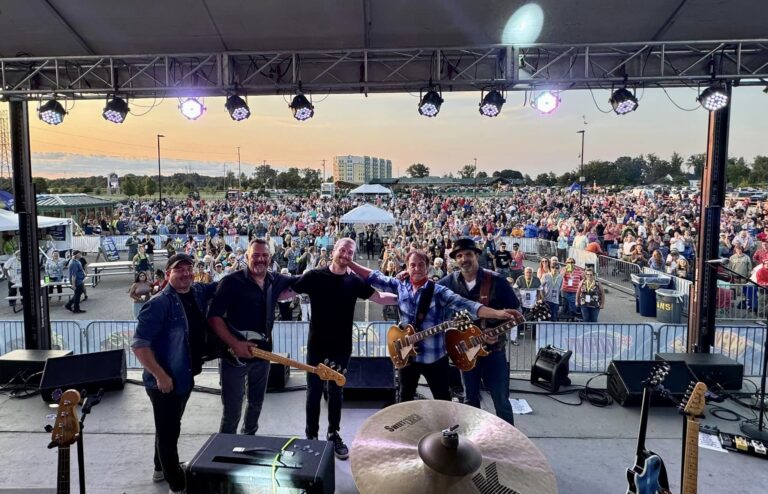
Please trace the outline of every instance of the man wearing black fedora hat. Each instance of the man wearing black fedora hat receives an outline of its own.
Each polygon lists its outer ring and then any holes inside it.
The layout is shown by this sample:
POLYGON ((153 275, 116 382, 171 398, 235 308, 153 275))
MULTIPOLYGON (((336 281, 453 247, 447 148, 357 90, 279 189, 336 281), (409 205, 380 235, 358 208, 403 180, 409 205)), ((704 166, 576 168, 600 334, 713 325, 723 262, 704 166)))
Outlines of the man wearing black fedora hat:
MULTIPOLYGON (((443 277, 438 284, 446 287, 461 296, 495 309, 513 309, 516 313, 519 306, 519 302, 512 289, 504 277, 492 271, 480 268, 478 258, 481 251, 470 238, 462 238, 457 241, 449 255, 456 263, 460 270, 443 277)), ((480 409, 481 393, 481 381, 488 388, 498 416, 514 426, 514 419, 509 397, 509 369, 505 354, 506 344, 506 337, 503 333, 500 337, 487 338, 485 342, 489 354, 477 360, 475 367, 471 370, 462 372, 466 395, 466 403, 480 409)), ((481 319, 474 323, 481 328, 498 326, 502 321, 481 319)))

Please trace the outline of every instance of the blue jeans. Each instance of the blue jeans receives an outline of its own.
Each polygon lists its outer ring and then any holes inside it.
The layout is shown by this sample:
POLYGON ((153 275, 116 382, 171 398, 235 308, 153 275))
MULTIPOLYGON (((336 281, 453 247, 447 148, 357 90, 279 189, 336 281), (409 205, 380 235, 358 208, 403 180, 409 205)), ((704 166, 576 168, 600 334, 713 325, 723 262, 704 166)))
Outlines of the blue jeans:
POLYGON ((567 303, 566 309, 568 314, 577 314, 576 299, 576 292, 563 292, 563 295, 567 303))
POLYGON ((550 320, 552 322, 557 322, 558 320, 559 304, 557 303, 551 302, 547 302, 548 306, 549 306, 551 315, 550 320))
POLYGON ((514 418, 512 409, 509 399, 509 368, 504 351, 492 351, 487 357, 478 358, 475 368, 470 371, 462 373, 465 388, 466 404, 480 409, 480 397, 481 380, 488 389, 493 401, 497 416, 514 426, 514 418))
POLYGON ((600 307, 589 307, 581 306, 582 322, 598 322, 598 318, 600 310, 600 307))
POLYGON ((243 400, 246 393, 246 379, 247 381, 247 406, 241 434, 251 435, 256 433, 258 429, 258 423, 267 387, 270 362, 262 359, 255 358, 242 361, 247 365, 239 367, 223 359, 220 363, 220 373, 221 395, 223 407, 222 417, 219 431, 223 433, 236 434, 242 413, 243 400))

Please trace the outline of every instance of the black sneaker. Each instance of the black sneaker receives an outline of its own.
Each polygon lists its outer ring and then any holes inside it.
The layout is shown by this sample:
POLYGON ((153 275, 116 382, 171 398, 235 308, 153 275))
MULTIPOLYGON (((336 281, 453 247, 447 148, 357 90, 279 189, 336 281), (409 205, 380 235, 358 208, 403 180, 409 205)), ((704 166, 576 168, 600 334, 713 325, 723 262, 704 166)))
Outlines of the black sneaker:
POLYGON ((334 452, 336 457, 341 460, 346 460, 349 456, 349 451, 347 447, 338 433, 328 433, 327 440, 333 442, 334 452))

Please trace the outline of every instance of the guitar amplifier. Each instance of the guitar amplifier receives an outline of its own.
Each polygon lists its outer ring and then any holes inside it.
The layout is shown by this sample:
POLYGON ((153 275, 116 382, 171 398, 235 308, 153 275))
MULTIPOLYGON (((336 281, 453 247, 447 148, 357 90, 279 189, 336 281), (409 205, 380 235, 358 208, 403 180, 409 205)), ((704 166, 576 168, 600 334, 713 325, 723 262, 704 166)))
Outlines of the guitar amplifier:
POLYGON ((190 462, 186 470, 188 494, 224 493, 231 494, 252 494, 264 492, 273 492, 273 467, 276 491, 283 493, 333 494, 335 489, 335 468, 333 447, 330 442, 298 439, 285 446, 291 439, 283 437, 255 436, 217 433, 210 437, 190 462))
MULTIPOLYGON (((644 387, 644 381, 650 374, 653 367, 659 363, 658 361, 628 360, 611 360, 607 370, 608 377, 607 384, 607 390, 610 396, 621 406, 641 406, 644 387)), ((682 361, 668 361, 670 371, 662 384, 669 396, 678 400, 682 400, 690 383, 698 381, 686 363, 682 361)), ((662 396, 660 392, 655 390, 652 394, 651 406, 673 406, 676 404, 671 400, 662 396)))

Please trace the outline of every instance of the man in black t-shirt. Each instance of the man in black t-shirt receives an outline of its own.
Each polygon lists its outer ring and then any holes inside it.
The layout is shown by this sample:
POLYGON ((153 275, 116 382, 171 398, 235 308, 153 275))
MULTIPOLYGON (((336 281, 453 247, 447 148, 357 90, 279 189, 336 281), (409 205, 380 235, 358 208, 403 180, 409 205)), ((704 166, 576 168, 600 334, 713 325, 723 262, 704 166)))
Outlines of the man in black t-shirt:
POLYGON ((259 419, 267 387, 270 361, 251 356, 250 348, 255 346, 267 351, 272 351, 272 332, 276 304, 291 283, 290 276, 269 272, 271 257, 267 242, 263 239, 254 239, 250 244, 246 255, 247 265, 245 269, 238 270, 222 278, 208 312, 208 322, 219 338, 245 363, 241 364, 225 359, 221 359, 220 370, 223 411, 219 432, 235 434, 240 421, 244 396, 247 388, 248 405, 240 433, 249 435, 257 432, 259 419))
POLYGON ((511 256, 510 252, 506 250, 506 244, 501 241, 499 250, 497 251, 494 259, 495 263, 495 268, 498 273, 504 278, 510 277, 510 268, 511 256))
MULTIPOLYGON (((308 341, 307 364, 314 366, 327 359, 346 369, 352 350, 352 330, 355 305, 358 298, 369 299, 384 305, 396 305, 397 297, 393 294, 379 293, 354 274, 348 272, 349 263, 353 260, 356 249, 356 242, 349 238, 342 238, 336 242, 332 254, 332 262, 328 267, 309 271, 300 277, 293 285, 294 292, 310 295, 311 317, 308 341)), ((339 434, 342 402, 342 389, 330 380, 328 386, 328 428, 327 439, 333 442, 336 456, 340 459, 347 459, 348 449, 339 434)), ((316 374, 307 373, 306 415, 306 436, 310 439, 317 439, 319 430, 320 402, 324 385, 316 374)))

